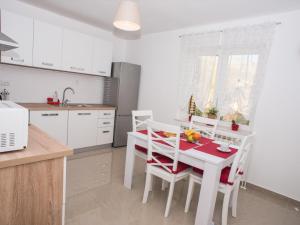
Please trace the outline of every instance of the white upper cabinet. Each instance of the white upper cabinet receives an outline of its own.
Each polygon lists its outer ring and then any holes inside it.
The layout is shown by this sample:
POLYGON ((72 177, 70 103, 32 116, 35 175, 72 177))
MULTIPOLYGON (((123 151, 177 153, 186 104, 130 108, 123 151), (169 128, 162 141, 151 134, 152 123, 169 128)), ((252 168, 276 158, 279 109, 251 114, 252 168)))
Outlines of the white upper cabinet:
POLYGON ((8 51, 1 51, 1 62, 6 63, 22 65, 28 66, 32 66, 33 39, 33 20, 34 19, 19 15, 3 10, 1 10, 1 31, 10 37, 18 43, 19 47, 8 51))
POLYGON ((112 45, 110 42, 102 40, 98 38, 93 38, 93 56, 92 73, 96 75, 106 76, 110 76, 111 74, 112 53, 112 45))
POLYGON ((91 73, 92 67, 92 57, 93 39, 91 36, 78 32, 66 29, 64 29, 63 34, 63 48, 62 55, 63 61, 62 59, 63 66, 62 64, 62 69, 68 71, 82 73, 91 73))
POLYGON ((33 66, 37 67, 53 69, 57 69, 57 70, 61 69, 62 55, 62 47, 63 29, 60 27, 43 22, 36 20, 34 22, 34 34, 33 57, 33 66))
POLYGON ((3 10, 1 10, 1 31, 13 39, 18 43, 19 47, 8 51, 1 51, 1 62, 5 63, 21 65, 42 68, 67 71, 79 73, 103 76, 110 76, 112 59, 112 43, 93 36, 60 27, 28 17, 23 16, 3 10))

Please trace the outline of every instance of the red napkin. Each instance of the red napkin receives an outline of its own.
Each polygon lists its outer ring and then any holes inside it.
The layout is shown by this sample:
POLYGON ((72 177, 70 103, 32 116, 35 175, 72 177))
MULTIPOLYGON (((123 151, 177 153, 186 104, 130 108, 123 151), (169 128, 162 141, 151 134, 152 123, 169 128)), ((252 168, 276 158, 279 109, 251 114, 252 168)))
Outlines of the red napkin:
POLYGON ((233 148, 229 148, 231 149, 231 152, 227 152, 229 153, 222 152, 217 149, 220 145, 216 144, 212 142, 205 145, 196 148, 194 149, 211 155, 212 155, 226 159, 227 158, 233 155, 237 152, 237 149, 233 148))

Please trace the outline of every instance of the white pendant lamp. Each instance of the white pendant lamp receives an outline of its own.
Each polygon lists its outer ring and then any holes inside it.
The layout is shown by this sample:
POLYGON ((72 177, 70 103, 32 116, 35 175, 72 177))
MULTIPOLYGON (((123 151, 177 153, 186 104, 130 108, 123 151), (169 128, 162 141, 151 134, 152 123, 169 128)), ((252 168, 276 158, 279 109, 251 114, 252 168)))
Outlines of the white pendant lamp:
POLYGON ((140 16, 137 2, 136 2, 132 0, 122 0, 120 3, 117 13, 114 20, 113 24, 116 28, 127 31, 136 31, 141 29, 140 20, 140 16))

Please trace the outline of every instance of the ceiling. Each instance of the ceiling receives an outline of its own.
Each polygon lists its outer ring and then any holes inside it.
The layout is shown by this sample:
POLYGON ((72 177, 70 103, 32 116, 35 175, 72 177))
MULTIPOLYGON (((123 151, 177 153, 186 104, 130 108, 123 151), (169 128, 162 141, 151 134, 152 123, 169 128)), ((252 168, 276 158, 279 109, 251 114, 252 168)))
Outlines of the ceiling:
MULTIPOLYGON (((158 32, 186 27, 196 25, 200 25, 242 18, 252 17, 256 16, 300 9, 300 0, 139 0, 141 13, 142 29, 142 34, 158 32)), ((70 17, 94 25, 107 30, 113 30, 112 22, 118 6, 119 0, 18 0, 70 17)))

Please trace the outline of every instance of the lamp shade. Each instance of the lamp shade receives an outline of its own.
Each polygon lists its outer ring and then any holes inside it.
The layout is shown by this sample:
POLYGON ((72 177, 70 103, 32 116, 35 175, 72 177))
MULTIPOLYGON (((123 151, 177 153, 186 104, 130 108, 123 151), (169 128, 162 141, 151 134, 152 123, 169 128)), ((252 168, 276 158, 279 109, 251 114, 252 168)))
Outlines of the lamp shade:
POLYGON ((137 3, 131 0, 122 0, 120 4, 116 15, 113 24, 116 28, 127 31, 136 31, 140 29, 141 28, 140 21, 140 16, 138 7, 137 3))

